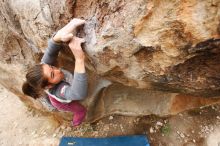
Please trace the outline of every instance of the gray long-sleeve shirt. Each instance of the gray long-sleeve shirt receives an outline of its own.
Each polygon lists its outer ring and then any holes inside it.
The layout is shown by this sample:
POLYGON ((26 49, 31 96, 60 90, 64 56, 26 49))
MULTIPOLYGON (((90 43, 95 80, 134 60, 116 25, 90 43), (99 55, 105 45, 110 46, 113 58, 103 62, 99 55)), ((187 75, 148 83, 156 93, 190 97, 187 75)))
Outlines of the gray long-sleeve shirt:
MULTIPOLYGON (((74 74, 62 69, 63 74, 64 72, 64 77, 65 79, 61 81, 61 82, 57 84, 49 90, 48 94, 56 99, 61 102, 67 103, 72 101, 73 100, 83 100, 87 95, 88 82, 87 81, 87 74, 85 73, 80 73, 74 72, 74 74)), ((45 64, 54 65, 58 56, 59 52, 62 47, 62 44, 59 44, 55 43, 51 38, 48 42, 48 47, 42 58, 41 63, 45 64)))

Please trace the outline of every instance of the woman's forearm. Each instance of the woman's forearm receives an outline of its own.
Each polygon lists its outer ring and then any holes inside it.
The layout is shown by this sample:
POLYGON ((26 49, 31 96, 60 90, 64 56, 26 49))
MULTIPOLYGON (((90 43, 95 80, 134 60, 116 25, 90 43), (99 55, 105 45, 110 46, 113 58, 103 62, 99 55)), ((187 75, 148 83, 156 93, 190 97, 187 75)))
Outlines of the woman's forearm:
POLYGON ((84 59, 76 59, 75 62, 75 67, 74 72, 81 73, 85 73, 86 72, 85 67, 85 63, 84 59))
POLYGON ((55 63, 60 50, 62 48, 62 44, 58 44, 51 38, 50 40, 49 38, 48 45, 48 46, 41 60, 41 63, 45 63, 47 64, 54 65, 55 63))

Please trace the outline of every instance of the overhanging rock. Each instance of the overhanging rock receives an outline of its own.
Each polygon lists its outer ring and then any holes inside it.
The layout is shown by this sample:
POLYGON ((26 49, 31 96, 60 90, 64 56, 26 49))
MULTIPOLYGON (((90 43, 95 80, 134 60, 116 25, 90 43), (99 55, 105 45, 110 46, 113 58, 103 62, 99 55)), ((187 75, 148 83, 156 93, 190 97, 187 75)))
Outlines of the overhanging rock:
MULTIPOLYGON (((220 93, 220 1, 207 0, 205 1, 194 1, 142 0, 131 1, 125 0, 115 0, 99 1, 101 0, 73 1, 69 0, 63 1, 38 0, 34 1, 9 0, 0 2, 1 11, 0 22, 0 54, 1 58, 0 67, 0 83, 20 97, 25 102, 34 107, 40 107, 35 101, 22 94, 21 89, 26 69, 33 64, 38 63, 47 45, 47 40, 55 30, 56 31, 74 17, 82 17, 88 21, 78 35, 86 38, 85 51, 87 55, 87 68, 90 80, 90 89, 89 98, 85 102, 89 109, 89 119, 94 120, 110 114, 143 115, 149 114, 166 115, 173 114, 191 108, 218 102, 218 99, 206 99, 195 97, 219 97, 220 93), (101 90, 94 96, 94 92, 99 81, 105 79, 111 81, 111 85, 101 90)), ((58 59, 59 66, 71 71, 74 71, 74 58, 68 48, 64 48, 58 59)))

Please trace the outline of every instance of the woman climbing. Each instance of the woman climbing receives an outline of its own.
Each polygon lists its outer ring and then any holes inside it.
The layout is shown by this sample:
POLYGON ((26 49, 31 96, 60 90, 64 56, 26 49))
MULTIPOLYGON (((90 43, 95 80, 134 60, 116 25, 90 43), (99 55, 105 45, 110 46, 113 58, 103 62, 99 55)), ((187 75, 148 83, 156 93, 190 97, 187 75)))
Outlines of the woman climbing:
POLYGON ((85 20, 78 19, 74 18, 76 19, 71 20, 68 24, 58 31, 48 42, 48 47, 41 60, 41 64, 35 66, 29 69, 26 75, 26 82, 23 84, 22 89, 24 93, 36 99, 38 98, 42 98, 42 93, 46 93, 52 105, 59 110, 69 111, 74 113, 72 122, 73 126, 77 126, 77 125, 81 124, 86 114, 86 109, 77 100, 83 100, 87 95, 87 77, 84 62, 85 57, 81 45, 84 41, 84 39, 76 37, 73 34, 77 27, 84 24, 85 20), (75 58, 75 65, 74 74, 62 69, 58 68, 54 66, 55 63, 60 50, 62 49, 62 43, 68 43, 69 46, 75 58))

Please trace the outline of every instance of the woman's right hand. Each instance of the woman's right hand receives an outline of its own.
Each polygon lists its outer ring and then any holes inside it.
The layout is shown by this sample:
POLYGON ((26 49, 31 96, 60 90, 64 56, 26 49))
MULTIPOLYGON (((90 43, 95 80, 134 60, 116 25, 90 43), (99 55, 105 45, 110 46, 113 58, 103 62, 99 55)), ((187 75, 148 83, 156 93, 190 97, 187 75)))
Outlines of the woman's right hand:
POLYGON ((71 41, 69 42, 69 46, 71 50, 74 55, 76 61, 84 61, 85 56, 81 46, 81 44, 85 42, 85 39, 77 37, 72 37, 71 41))

